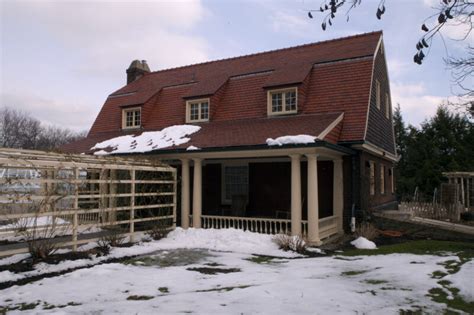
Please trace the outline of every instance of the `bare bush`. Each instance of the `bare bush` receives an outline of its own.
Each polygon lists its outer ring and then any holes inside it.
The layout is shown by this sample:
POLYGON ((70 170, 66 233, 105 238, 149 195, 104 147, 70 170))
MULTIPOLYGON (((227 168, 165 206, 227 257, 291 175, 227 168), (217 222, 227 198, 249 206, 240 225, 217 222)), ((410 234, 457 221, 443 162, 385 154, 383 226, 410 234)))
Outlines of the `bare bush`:
POLYGON ((169 224, 164 220, 158 220, 157 222, 150 226, 150 228, 146 233, 146 235, 150 236, 153 240, 159 240, 166 237, 170 230, 169 229, 169 224))
POLYGON ((363 222, 356 228, 355 235, 357 237, 363 237, 369 240, 373 240, 378 237, 379 233, 378 229, 371 223, 367 222, 363 222))
POLYGON ((279 248, 285 251, 293 251, 299 253, 305 253, 306 249, 306 243, 302 237, 298 236, 292 236, 285 234, 278 234, 273 237, 273 242, 277 244, 279 248))
POLYGON ((123 236, 123 231, 119 228, 114 227, 108 230, 106 235, 102 236, 97 242, 97 246, 99 251, 104 255, 108 255, 110 252, 111 247, 118 247, 123 244, 125 240, 125 236, 123 236))

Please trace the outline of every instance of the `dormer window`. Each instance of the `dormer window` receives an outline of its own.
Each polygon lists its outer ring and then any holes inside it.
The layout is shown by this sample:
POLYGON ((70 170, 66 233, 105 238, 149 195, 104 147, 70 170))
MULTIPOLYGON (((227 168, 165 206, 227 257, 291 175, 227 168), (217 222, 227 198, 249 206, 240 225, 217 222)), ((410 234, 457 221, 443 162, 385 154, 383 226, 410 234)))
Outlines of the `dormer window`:
POLYGON ((273 115, 288 114, 297 113, 297 88, 290 88, 288 89, 272 90, 268 92, 267 100, 268 104, 268 115, 273 115))
POLYGON ((136 108, 131 108, 123 109, 122 114, 122 128, 124 129, 128 129, 139 128, 141 125, 141 108, 139 107, 134 107, 136 108))
POLYGON ((209 121, 209 99, 200 99, 202 100, 197 100, 187 101, 186 104, 186 122, 200 122, 209 121))

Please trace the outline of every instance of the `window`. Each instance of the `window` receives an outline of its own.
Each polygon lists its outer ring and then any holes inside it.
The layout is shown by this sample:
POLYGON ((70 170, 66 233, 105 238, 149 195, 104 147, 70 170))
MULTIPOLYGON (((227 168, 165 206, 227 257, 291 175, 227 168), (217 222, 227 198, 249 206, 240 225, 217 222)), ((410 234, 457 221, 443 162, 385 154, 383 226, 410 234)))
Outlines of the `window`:
POLYGON ((370 169, 370 195, 375 195, 375 164, 373 161, 369 161, 370 169))
POLYGON ((295 113, 297 112, 297 88, 293 88, 289 89, 279 90, 268 91, 268 115, 273 115, 295 113))
POLYGON ((381 106, 381 88, 379 80, 377 80, 375 81, 376 95, 376 106, 379 110, 381 106))
POLYGON ((248 195, 248 165, 223 165, 223 196, 222 198, 224 203, 231 203, 233 198, 236 196, 245 196, 246 199, 248 195))
POLYGON ((131 108, 127 109, 124 109, 122 113, 122 128, 125 129, 139 128, 141 125, 141 108, 131 108))
POLYGON ((385 96, 385 115, 388 120, 390 117, 390 98, 388 93, 386 93, 385 96))
POLYGON ((201 99, 203 100, 199 100, 187 101, 187 109, 186 122, 197 122, 208 121, 209 119, 209 99, 201 99))
POLYGON ((380 165, 380 192, 381 194, 385 194, 385 167, 384 165, 380 165))
POLYGON ((393 166, 390 170, 390 174, 391 186, 391 193, 393 194, 395 193, 394 178, 394 171, 393 166))

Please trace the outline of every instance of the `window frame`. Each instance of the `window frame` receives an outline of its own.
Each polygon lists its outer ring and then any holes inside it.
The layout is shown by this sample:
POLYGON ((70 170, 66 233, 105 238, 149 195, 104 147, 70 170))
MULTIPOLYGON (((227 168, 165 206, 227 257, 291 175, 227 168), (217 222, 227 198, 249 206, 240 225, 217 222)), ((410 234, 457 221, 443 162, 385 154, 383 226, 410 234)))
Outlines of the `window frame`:
POLYGON ((391 193, 393 194, 395 193, 394 178, 394 169, 395 168, 391 167, 391 193))
POLYGON ((391 105, 389 93, 385 93, 385 117, 388 119, 390 119, 391 107, 391 105))
POLYGON ((370 160, 369 163, 369 185, 370 195, 373 196, 375 195, 375 186, 376 188, 375 179, 375 162, 370 160))
POLYGON ((140 105, 139 107, 135 107, 123 108, 122 111, 122 129, 136 129, 141 128, 142 124, 142 109, 140 105), (127 126, 127 113, 131 113, 129 112, 133 112, 132 120, 133 124, 131 126, 127 126), (136 120, 135 113, 138 111, 140 114, 140 121, 138 125, 136 124, 136 120))
POLYGON ((195 99, 186 101, 186 123, 208 122, 210 117, 210 98, 203 98, 201 99, 195 99), (197 119, 191 119, 191 106, 197 104, 198 104, 198 114, 199 118, 197 119), (208 103, 207 110, 207 118, 201 118, 202 116, 202 104, 205 104, 203 103, 208 103))
POLYGON ((298 111, 298 87, 289 87, 287 88, 276 89, 268 90, 267 93, 267 115, 270 116, 285 115, 292 114, 296 114, 298 111), (280 94, 281 93, 282 95, 282 111, 274 112, 272 110, 272 95, 276 94, 280 94), (296 108, 293 110, 286 110, 286 97, 285 93, 287 93, 288 92, 294 92, 295 94, 295 104, 296 108))
POLYGON ((375 86, 376 92, 375 90, 376 96, 376 101, 375 99, 377 109, 381 110, 381 84, 379 80, 377 78, 375 81, 375 86))
POLYGON ((385 195, 386 193, 385 173, 385 165, 381 164, 380 165, 380 184, 380 193, 381 195, 385 195))
POLYGON ((249 163, 247 162, 233 161, 231 162, 221 163, 221 203, 224 205, 230 205, 232 204, 232 200, 226 199, 226 180, 225 182, 226 177, 225 168, 228 167, 246 167, 247 169, 247 189, 246 193, 247 199, 249 196, 249 163))

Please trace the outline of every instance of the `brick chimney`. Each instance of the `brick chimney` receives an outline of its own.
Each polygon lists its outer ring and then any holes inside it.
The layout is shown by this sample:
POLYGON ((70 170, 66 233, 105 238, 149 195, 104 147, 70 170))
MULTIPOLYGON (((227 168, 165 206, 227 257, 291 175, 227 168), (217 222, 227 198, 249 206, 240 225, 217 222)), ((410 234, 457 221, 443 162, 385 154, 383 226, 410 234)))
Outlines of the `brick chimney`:
POLYGON ((150 72, 150 68, 147 64, 146 60, 141 60, 143 61, 138 60, 134 60, 126 71, 127 75, 127 85, 143 76, 145 74, 150 72))

